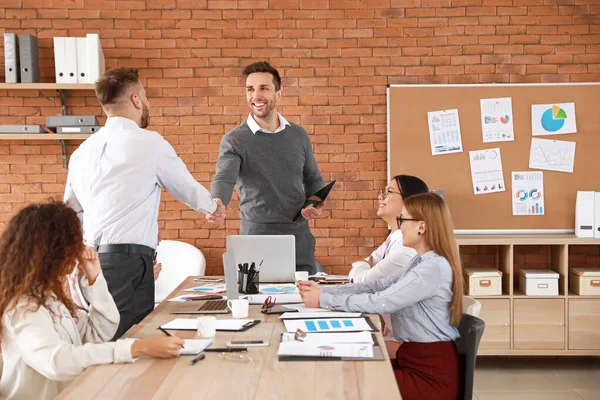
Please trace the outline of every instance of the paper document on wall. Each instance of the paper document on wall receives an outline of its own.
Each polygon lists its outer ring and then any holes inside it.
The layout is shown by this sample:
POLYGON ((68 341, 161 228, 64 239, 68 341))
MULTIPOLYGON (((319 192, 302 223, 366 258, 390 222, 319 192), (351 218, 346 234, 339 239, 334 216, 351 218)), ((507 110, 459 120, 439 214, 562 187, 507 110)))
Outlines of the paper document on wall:
POLYGON ((483 138, 483 142, 491 142, 514 141, 513 113, 512 112, 512 98, 493 98, 491 99, 480 99, 481 117, 482 130, 483 138))
POLYGON ((366 320, 365 318, 337 318, 333 319, 306 319, 284 320, 284 324, 288 332, 296 332, 298 328, 305 332, 341 332, 364 331, 372 331, 373 329, 366 320))
POLYGON ((485 194, 505 191, 505 187, 502 168, 501 156, 499 147, 492 149, 469 151, 472 181, 474 194, 485 194))
POLYGON ((455 153, 463 151, 459 118, 458 109, 428 112, 428 122, 432 155, 455 153))
POLYGON ((545 135, 550 135, 574 133, 577 132, 576 126, 575 103, 557 103, 551 104, 532 105, 531 116, 532 114, 532 136, 545 135))
POLYGON ((373 345, 367 344, 346 344, 324 345, 321 346, 308 344, 296 341, 298 342, 281 342, 279 347, 278 354, 280 356, 295 356, 318 357, 338 357, 361 358, 374 358, 373 345))
POLYGON ((568 172, 573 173, 575 156, 576 142, 532 138, 530 151, 529 168, 549 170, 563 172, 568 172))
POLYGON ((526 171, 524 172, 512 172, 512 203, 513 215, 544 215, 545 208, 544 204, 543 171, 526 171))

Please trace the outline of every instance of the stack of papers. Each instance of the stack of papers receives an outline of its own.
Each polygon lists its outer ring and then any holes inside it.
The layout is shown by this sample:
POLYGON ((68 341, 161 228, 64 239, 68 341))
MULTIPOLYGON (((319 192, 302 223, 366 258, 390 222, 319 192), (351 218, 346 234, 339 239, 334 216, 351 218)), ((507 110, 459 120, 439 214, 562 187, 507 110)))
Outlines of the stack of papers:
POLYGON ((266 298, 270 296, 273 301, 275 301, 276 305, 298 303, 302 303, 302 300, 299 294, 259 294, 257 295, 250 295, 245 297, 249 300, 249 304, 258 304, 262 305, 265 302, 266 298))
POLYGON ((301 319, 324 318, 357 318, 362 316, 362 313, 338 312, 334 312, 323 310, 325 313, 319 311, 315 312, 286 312, 279 316, 279 319, 301 319))
MULTIPOLYGON (((196 319, 177 318, 167 323, 162 325, 161 328, 168 330, 197 330, 196 319)), ((253 321, 249 319, 217 319, 216 324, 216 330, 240 330, 247 324, 253 321)))
POLYGON ((180 349, 180 355, 194 355, 198 354, 203 351, 212 344, 212 340, 208 339, 184 339, 184 348, 180 349))
MULTIPOLYGON (((341 333, 307 333, 305 337, 303 338, 302 343, 313 345, 340 344, 374 344, 373 338, 371 332, 345 332, 341 333)), ((282 333, 282 342, 287 342, 296 341, 294 333, 282 333)))

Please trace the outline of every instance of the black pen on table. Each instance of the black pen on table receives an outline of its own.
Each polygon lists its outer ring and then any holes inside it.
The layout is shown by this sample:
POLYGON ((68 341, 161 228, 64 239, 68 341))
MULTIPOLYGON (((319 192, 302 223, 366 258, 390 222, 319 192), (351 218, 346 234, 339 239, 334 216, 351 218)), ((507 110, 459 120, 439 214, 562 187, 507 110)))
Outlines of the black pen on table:
MULTIPOLYGON (((168 336, 171 337, 175 337, 172 335, 167 331, 161 327, 159 325, 158 329, 160 330, 168 336)), ((183 348, 184 348, 183 344, 182 347, 183 348)))
POLYGON ((202 351, 199 355, 190 361, 189 365, 193 365, 199 361, 203 360, 205 357, 205 353, 203 352, 202 351))

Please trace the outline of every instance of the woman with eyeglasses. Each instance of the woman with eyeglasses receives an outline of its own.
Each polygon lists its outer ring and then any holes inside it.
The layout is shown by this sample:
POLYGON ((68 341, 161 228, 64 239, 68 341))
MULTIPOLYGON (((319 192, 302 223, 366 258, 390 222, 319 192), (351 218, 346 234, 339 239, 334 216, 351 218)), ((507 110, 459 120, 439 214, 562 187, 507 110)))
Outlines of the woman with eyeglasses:
POLYGON ((130 362, 139 355, 164 358, 177 357, 184 343, 181 338, 158 335, 136 340, 127 339, 108 342, 116 332, 120 318, 118 310, 109 292, 95 250, 84 248, 81 224, 74 210, 60 201, 47 204, 29 205, 13 217, 0 238, 0 336, 4 365, 0 382, 0 398, 37 399, 54 399, 69 382, 91 365, 130 362), (82 293, 90 303, 89 311, 84 311, 76 306, 69 292, 68 277, 77 268, 82 275, 82 293))
POLYGON ((462 316, 462 304, 463 286, 460 261, 454 235, 450 213, 443 199, 434 193, 425 193, 406 198, 401 215, 397 219, 397 227, 402 230, 404 245, 415 249, 417 254, 405 273, 401 271, 380 280, 337 287, 321 287, 313 281, 301 281, 297 284, 306 307, 318 307, 335 310, 384 314, 390 313, 395 337, 402 342, 393 365, 401 394, 404 400, 418 399, 455 400, 459 393, 461 375, 460 361, 454 342, 459 336, 457 328, 462 316))
POLYGON ((402 244, 402 230, 397 229, 396 218, 401 212, 405 199, 417 194, 429 192, 428 186, 419 178, 407 175, 398 175, 393 178, 384 189, 378 192, 378 202, 377 216, 383 219, 391 228, 391 232, 383 244, 364 260, 354 262, 349 275, 354 283, 373 281, 387 276, 407 267, 416 254, 415 250, 402 244))

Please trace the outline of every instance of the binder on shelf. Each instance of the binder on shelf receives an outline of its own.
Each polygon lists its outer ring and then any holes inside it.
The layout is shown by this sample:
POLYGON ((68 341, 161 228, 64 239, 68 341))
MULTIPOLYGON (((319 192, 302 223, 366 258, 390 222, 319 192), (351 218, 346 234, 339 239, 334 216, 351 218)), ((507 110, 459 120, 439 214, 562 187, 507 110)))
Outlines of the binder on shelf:
POLYGON ((87 34, 86 37, 87 59, 87 83, 94 83, 105 73, 105 58, 102 49, 99 36, 98 34, 87 34))
POLYGON ((38 42, 37 37, 27 34, 18 34, 18 41, 21 83, 39 83, 40 79, 39 78, 38 49, 38 42))
POLYGON ((48 133, 39 125, 0 125, 0 133, 48 133))
POLYGON ((61 37, 53 37, 54 52, 55 74, 56 83, 67 83, 66 74, 67 76, 66 59, 65 38, 61 37))
POLYGON ((87 53, 87 38, 77 37, 76 40, 76 49, 77 71, 77 83, 88 83, 88 76, 87 53))
POLYGON ((96 116, 64 116, 61 115, 57 116, 46 116, 46 125, 48 128, 69 127, 76 127, 83 126, 94 127, 99 125, 96 116))
POLYGON ((578 191, 576 199, 575 233, 577 237, 586 238, 594 238, 594 228, 595 218, 594 214, 595 198, 595 193, 592 191, 578 191))
POLYGON ((78 83, 77 74, 78 76, 77 65, 77 38, 71 37, 67 37, 62 39, 66 40, 65 41, 65 56, 66 74, 66 78, 65 83, 78 83))
POLYGON ((595 192, 594 195, 594 234, 594 238, 600 238, 600 192, 595 192))
POLYGON ((102 126, 60 126, 55 129, 57 129, 57 133, 94 133, 98 131, 98 130, 102 128, 102 126))
POLYGON ((4 33, 4 44, 5 66, 5 83, 19 83, 19 59, 17 39, 16 35, 13 33, 4 33))

